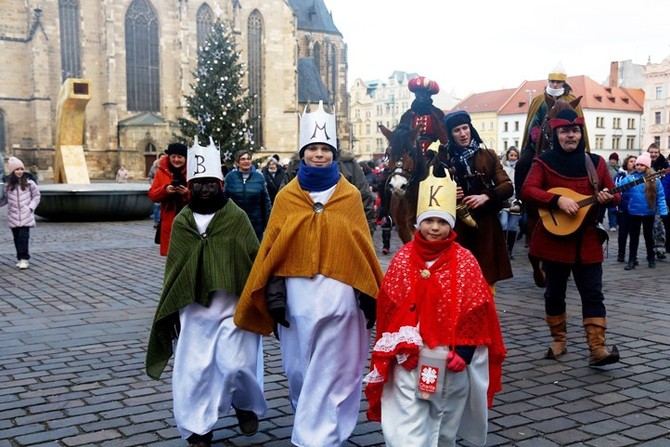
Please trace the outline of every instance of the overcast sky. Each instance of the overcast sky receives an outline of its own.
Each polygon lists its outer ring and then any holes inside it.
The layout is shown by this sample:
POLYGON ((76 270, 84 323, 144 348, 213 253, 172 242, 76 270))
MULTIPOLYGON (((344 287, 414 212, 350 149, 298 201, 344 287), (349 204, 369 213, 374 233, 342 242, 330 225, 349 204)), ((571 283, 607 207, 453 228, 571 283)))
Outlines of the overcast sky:
POLYGON ((666 0, 584 0, 571 2, 533 0, 324 0, 348 46, 349 86, 356 78, 386 80, 394 70, 413 72, 435 79, 442 89, 463 97, 469 93, 516 87, 524 80, 546 79, 548 73, 561 61, 569 76, 584 74, 600 84, 608 77, 611 61, 630 60, 638 64, 659 63, 670 54, 670 2, 666 0))

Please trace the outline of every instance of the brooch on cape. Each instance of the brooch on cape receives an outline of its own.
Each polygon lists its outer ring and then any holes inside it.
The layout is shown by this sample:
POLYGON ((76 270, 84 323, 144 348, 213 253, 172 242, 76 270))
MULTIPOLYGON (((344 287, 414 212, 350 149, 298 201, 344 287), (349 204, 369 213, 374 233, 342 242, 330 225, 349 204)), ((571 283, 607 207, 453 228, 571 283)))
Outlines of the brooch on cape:
POLYGON ((423 270, 421 270, 420 274, 423 279, 427 279, 429 278, 431 274, 429 270, 425 269, 423 270))

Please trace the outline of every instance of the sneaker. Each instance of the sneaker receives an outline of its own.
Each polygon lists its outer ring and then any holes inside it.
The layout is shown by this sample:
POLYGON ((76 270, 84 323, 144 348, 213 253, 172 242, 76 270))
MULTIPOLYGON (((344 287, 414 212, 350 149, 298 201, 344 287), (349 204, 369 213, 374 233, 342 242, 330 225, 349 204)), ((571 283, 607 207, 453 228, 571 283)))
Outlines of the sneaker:
POLYGON ((666 254, 659 251, 659 252, 656 253, 656 257, 659 259, 666 259, 666 254))
POLYGON ((615 227, 613 227, 608 230, 611 232, 616 232, 617 230, 617 228, 615 227))
POLYGON ((233 407, 235 411, 238 421, 238 425, 242 433, 246 436, 251 436, 255 434, 258 430, 259 423, 257 415, 253 411, 241 410, 233 407))
POLYGON ((27 269, 29 266, 29 261, 25 259, 21 259, 17 264, 17 267, 20 269, 27 269))

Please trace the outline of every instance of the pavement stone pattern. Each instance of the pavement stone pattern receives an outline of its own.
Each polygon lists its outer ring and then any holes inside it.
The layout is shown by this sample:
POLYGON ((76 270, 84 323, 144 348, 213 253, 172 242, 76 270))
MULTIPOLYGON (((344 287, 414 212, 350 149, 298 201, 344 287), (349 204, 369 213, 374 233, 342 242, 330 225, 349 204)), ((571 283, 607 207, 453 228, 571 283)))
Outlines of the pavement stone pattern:
MULTIPOLYGON (((127 222, 65 223, 42 221, 31 232, 31 267, 23 272, 16 269, 13 243, 6 217, 6 208, 0 209, 0 246, 4 247, 0 271, 0 447, 35 446, 169 447, 186 445, 173 425, 169 370, 159 382, 144 375, 144 357, 149 328, 161 288, 164 263, 153 240, 154 232, 151 219, 127 222)), ((557 446, 617 447, 621 446, 670 447, 670 260, 659 261, 655 270, 643 263, 633 271, 623 271, 623 264, 616 262, 616 243, 612 240, 604 266, 604 290, 609 317, 608 344, 618 344, 622 362, 598 371, 588 367, 588 352, 581 323, 579 298, 573 284, 568 284, 569 352, 558 361, 542 359, 551 339, 544 322, 543 291, 533 285, 523 241, 517 242, 513 266, 515 278, 497 284, 496 300, 508 353, 504 368, 504 388, 490 413, 488 446, 552 447, 557 446)), ((293 417, 277 341, 270 337, 264 339, 268 413, 261 419, 259 432, 251 437, 241 436, 233 414, 221 416, 214 433, 214 446, 289 447, 293 417)), ((375 447, 384 445, 379 424, 365 421, 366 401, 362 399, 360 421, 345 447, 375 447)), ((381 231, 373 236, 383 268, 387 267, 392 255, 381 255, 381 231)), ((392 250, 401 246, 394 234, 392 250)))

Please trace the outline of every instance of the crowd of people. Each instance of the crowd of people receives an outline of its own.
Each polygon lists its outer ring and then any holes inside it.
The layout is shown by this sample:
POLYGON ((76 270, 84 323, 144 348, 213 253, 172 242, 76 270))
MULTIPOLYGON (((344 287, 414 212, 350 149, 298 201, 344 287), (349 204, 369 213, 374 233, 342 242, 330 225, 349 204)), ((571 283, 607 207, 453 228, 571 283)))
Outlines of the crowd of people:
POLYGON ((151 331, 146 362, 147 374, 158 380, 171 358, 175 424, 191 447, 210 447, 218 416, 234 411, 243 435, 254 435, 267 408, 263 390, 262 336, 275 336, 279 341, 294 417, 291 441, 296 446, 342 446, 357 424, 362 389, 369 401, 368 420, 380 422, 386 445, 454 446, 459 438, 482 446, 486 441, 488 411, 502 387, 502 364, 507 354, 494 300, 496 283, 511 277, 515 243, 526 234, 529 258, 537 263, 534 282, 544 289, 544 318, 551 340, 543 358, 558 361, 568 350, 566 288, 571 278, 579 291, 589 367, 600 368, 620 361, 619 348, 606 342, 608 323, 602 280, 606 230, 601 228, 606 216, 610 232, 618 232, 618 259, 628 271, 638 266, 637 255, 641 227, 650 269, 666 254, 670 176, 662 176, 669 165, 654 144, 641 156, 628 156, 621 165, 615 152, 607 160, 589 151, 582 111, 571 107, 552 115, 544 101, 571 97, 564 72, 553 70, 545 93, 532 103, 522 148, 509 147, 500 155, 483 143, 467 111, 433 114, 429 97, 440 89, 425 77, 410 84, 418 99, 406 122, 421 127, 420 143, 434 162, 427 177, 419 182, 415 236, 394 254, 386 273, 382 272, 371 237, 378 224, 382 230, 382 253, 389 253, 391 221, 385 185, 390 169, 384 160, 359 163, 337 144, 335 118, 320 105, 300 117, 300 146, 287 166, 273 156, 256 168, 249 150, 236 153, 234 169, 223 176, 217 147, 172 143, 156 167, 149 197, 160 205, 160 253, 167 256, 163 288, 151 331), (542 153, 532 150, 543 134, 549 145, 542 153), (370 364, 366 366, 373 327, 377 326, 370 364), (586 208, 577 201, 590 195, 595 203, 586 208))

